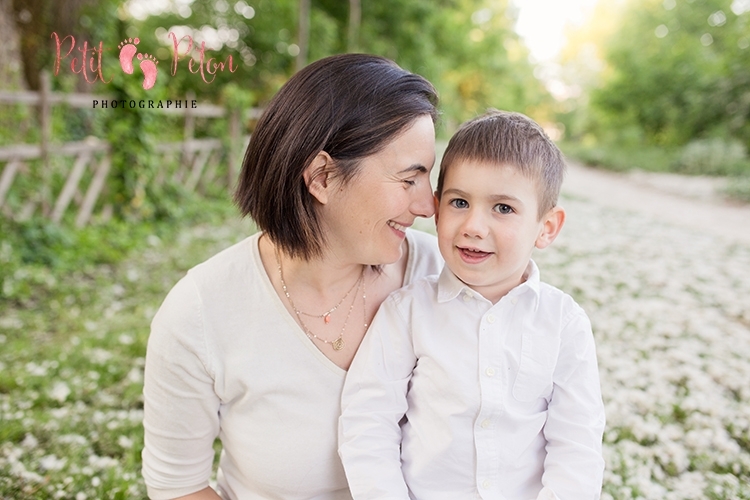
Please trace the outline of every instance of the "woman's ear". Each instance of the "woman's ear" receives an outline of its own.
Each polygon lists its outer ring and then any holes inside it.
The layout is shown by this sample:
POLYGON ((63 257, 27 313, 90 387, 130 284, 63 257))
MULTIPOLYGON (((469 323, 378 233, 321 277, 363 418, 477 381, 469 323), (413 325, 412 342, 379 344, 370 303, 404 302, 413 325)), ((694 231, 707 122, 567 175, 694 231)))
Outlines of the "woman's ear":
POLYGON ((564 209, 559 206, 555 206, 546 213, 542 220, 542 230, 540 235, 537 239, 535 243, 536 248, 541 249, 545 248, 551 244, 556 238, 560 232, 564 224, 566 215, 564 209))
POLYGON ((308 190, 313 197, 322 204, 326 204, 329 198, 330 174, 332 170, 333 160, 325 151, 320 151, 304 171, 303 176, 308 190))

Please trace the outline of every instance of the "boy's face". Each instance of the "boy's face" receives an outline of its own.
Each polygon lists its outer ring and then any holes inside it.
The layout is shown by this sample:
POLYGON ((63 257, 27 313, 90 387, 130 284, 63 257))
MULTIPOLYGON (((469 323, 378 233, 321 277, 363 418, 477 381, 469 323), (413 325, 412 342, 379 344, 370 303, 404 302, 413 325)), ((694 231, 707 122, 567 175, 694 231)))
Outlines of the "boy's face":
POLYGON ((556 237, 564 220, 564 212, 557 206, 538 219, 538 195, 536 183, 509 166, 458 159, 446 172, 441 199, 436 202, 436 219, 439 248, 449 268, 459 279, 494 303, 520 283, 535 247, 544 248, 556 237))

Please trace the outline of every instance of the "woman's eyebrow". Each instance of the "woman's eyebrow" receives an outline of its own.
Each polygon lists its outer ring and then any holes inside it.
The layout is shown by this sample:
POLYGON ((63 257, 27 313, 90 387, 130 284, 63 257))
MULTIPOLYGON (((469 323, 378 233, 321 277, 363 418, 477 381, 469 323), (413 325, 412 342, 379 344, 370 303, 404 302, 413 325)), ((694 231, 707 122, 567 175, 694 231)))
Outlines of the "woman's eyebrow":
POLYGON ((399 174, 412 172, 413 171, 418 171, 423 173, 427 173, 427 168, 424 166, 420 164, 414 164, 404 169, 403 170, 398 172, 399 174))

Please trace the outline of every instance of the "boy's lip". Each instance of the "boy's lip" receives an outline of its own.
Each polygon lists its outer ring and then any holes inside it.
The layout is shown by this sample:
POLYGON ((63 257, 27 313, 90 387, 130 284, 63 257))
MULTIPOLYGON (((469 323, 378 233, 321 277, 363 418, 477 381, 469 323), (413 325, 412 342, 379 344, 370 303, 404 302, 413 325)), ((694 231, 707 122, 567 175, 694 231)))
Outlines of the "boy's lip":
POLYGON ((494 252, 487 252, 476 248, 470 247, 466 247, 456 246, 457 249, 462 260, 465 262, 472 264, 481 262, 487 259, 494 252))

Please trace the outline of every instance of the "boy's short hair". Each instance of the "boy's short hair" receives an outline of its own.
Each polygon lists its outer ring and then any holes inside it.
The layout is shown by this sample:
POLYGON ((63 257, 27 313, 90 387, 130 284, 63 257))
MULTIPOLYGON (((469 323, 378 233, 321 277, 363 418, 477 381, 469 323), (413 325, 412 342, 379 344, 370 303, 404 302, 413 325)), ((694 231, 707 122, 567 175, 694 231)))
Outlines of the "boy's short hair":
POLYGON ((441 197, 446 170, 457 161, 465 160, 511 166, 537 183, 539 200, 538 219, 556 205, 565 171, 565 163, 562 153, 536 122, 521 113, 491 110, 485 114, 464 123, 450 140, 441 162, 437 188, 437 196, 441 197))
POLYGON ((303 174, 317 154, 324 150, 334 160, 334 175, 346 184, 359 172, 362 158, 379 152, 420 117, 429 116, 435 122, 438 118, 436 89, 426 79, 401 68, 392 61, 379 56, 349 53, 327 57, 312 63, 291 77, 266 106, 247 147, 234 198, 242 214, 251 216, 259 228, 268 234, 272 241, 292 256, 307 259, 320 255, 325 245, 325 236, 313 196, 308 191, 303 174))

